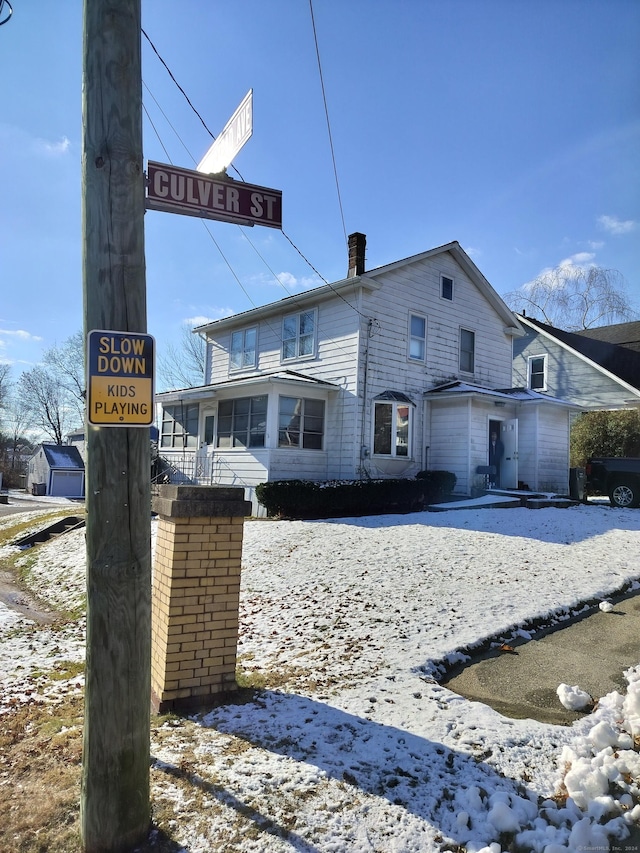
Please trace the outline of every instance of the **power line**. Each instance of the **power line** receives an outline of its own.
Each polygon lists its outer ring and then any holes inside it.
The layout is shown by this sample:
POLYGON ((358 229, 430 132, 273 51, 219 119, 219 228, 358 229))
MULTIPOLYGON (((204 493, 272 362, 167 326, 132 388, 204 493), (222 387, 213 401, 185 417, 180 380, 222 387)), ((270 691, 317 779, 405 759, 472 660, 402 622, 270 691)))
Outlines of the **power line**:
POLYGON ((316 54, 326 119, 335 181, 344 236, 346 245, 348 241, 340 189, 334 148, 325 88, 316 29, 312 0, 308 0, 310 9, 316 54))

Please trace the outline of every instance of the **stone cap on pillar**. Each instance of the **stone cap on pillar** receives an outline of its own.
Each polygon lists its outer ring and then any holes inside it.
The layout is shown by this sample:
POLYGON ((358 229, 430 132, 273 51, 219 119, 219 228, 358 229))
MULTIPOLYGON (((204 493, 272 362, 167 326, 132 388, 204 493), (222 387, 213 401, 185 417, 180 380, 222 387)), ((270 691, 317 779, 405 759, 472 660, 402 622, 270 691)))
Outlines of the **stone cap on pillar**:
POLYGON ((152 510, 161 516, 169 518, 210 517, 222 518, 227 517, 245 517, 251 515, 251 502, 244 499, 244 489, 240 487, 208 486, 176 485, 161 485, 159 489, 159 494, 152 497, 152 510))

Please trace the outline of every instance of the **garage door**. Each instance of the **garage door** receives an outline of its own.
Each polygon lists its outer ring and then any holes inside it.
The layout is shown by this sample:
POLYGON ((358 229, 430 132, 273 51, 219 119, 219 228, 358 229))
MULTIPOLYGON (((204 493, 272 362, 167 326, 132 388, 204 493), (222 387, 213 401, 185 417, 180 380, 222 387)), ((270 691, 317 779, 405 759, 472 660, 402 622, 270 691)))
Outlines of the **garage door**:
POLYGON ((83 489, 84 473, 81 471, 51 471, 51 488, 50 495, 64 497, 79 497, 83 495, 83 489))

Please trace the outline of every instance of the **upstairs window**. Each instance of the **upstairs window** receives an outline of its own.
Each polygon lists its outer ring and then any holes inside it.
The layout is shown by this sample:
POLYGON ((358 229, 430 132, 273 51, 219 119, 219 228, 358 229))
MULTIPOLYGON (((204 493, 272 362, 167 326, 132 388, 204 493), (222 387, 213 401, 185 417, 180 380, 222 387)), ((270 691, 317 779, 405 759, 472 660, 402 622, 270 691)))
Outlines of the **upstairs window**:
POLYGON ((231 336, 230 359, 230 369, 237 370, 256 367, 256 351, 257 331, 256 327, 251 327, 246 329, 233 332, 231 336))
POLYGON ((283 317, 282 348, 282 360, 288 360, 298 358, 310 357, 314 356, 316 325, 316 310, 311 310, 283 317))
POLYGON ((425 362, 426 354, 426 318, 418 315, 410 314, 409 359, 425 362))
POLYGON ((461 372, 473 373, 475 368, 475 332, 465 329, 460 329, 459 367, 461 372))
POLYGON ((533 390, 543 391, 547 390, 547 385, 546 366, 547 362, 546 355, 529 357, 529 388, 533 390))
POLYGON ((197 447, 199 408, 199 404, 178 404, 164 407, 163 412, 160 441, 161 448, 181 449, 197 447))
POLYGON ((218 427, 217 446, 221 448, 231 448, 240 447, 244 448, 265 446, 267 407, 267 394, 259 396, 220 401, 218 405, 218 427))
POLYGON ((406 458, 411 456, 411 440, 413 405, 403 393, 386 392, 374 401, 374 429, 373 454, 378 455, 406 458))
POLYGON ((281 396, 279 400, 279 423, 278 446, 318 450, 322 450, 324 426, 324 401, 304 398, 297 398, 281 396))
POLYGON ((453 287, 454 283, 452 278, 441 274, 441 298, 451 301, 453 300, 453 287))

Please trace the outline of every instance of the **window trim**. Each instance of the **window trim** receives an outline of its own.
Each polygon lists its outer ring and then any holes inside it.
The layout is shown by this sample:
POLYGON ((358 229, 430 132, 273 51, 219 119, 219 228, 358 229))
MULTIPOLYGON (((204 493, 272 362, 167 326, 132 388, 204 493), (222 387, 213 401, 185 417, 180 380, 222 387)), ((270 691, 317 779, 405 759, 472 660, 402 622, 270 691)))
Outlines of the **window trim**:
POLYGON ((303 397, 295 397, 289 394, 280 394, 278 397, 278 418, 277 447, 280 449, 288 449, 317 451, 323 451, 325 446, 326 424, 326 402, 323 398, 303 397), (299 415, 300 421, 298 432, 298 441, 296 444, 290 443, 281 443, 280 439, 280 435, 284 428, 281 425, 281 418, 283 417, 281 409, 281 401, 285 399, 299 401, 301 404, 301 411, 299 415), (318 417, 311 414, 307 416, 306 409, 308 403, 318 403, 322 405, 322 430, 320 433, 306 429, 306 418, 318 417), (320 447, 306 447, 304 443, 305 439, 305 435, 314 436, 320 435, 320 447))
POLYGON ((454 302, 454 297, 455 281, 453 276, 442 273, 440 275, 440 298, 450 302, 454 302), (444 289, 444 278, 451 282, 451 297, 445 296, 444 289))
POLYGON ((254 325, 231 331, 229 346, 229 372, 235 372, 246 370, 255 369, 257 364, 258 344, 258 326, 254 325), (248 332, 255 332, 255 344, 253 350, 253 363, 249 364, 244 364, 245 353, 247 352, 246 339, 248 332), (239 351, 242 363, 239 365, 233 365, 233 341, 234 335, 242 334, 242 345, 239 351))
POLYGON ((548 354, 545 353, 541 354, 528 356, 527 371, 527 387, 531 390, 543 392, 548 390, 548 354), (542 360, 543 364, 541 374, 542 372, 542 386, 534 388, 532 380, 533 376, 532 368, 534 360, 542 360))
MULTIPOLYGON (((304 309, 291 313, 282 316, 281 337, 281 362, 292 362, 296 360, 308 360, 316 358, 317 344, 318 309, 316 307, 309 309, 304 309), (312 352, 300 354, 300 343, 301 339, 300 326, 300 318, 305 314, 311 314, 313 321, 313 329, 312 352), (285 342, 285 331, 284 333, 285 322, 292 318, 296 318, 295 354, 291 356, 285 356, 284 352, 285 342)), ((288 342, 295 339, 287 338, 288 342)))
POLYGON ((459 345, 458 349, 459 359, 459 371, 470 375, 475 373, 476 342, 476 331, 465 327, 461 326, 459 332, 459 345), (471 351, 472 363, 470 370, 463 367, 462 360, 463 352, 468 352, 467 350, 463 350, 462 344, 463 340, 463 332, 466 332, 473 336, 473 350, 471 351))
POLYGON ((415 406, 410 402, 397 400, 373 399, 372 425, 371 446, 372 457, 383 459, 396 459, 409 461, 413 459, 413 430, 414 410, 415 406), (376 437, 375 433, 376 417, 376 408, 379 406, 391 406, 391 453, 386 453, 376 452, 375 447, 376 437), (397 454, 398 442, 397 427, 399 407, 406 407, 408 412, 407 441, 407 455, 397 454))
POLYGON ((408 327, 408 347, 407 358, 411 361, 424 364, 426 362, 427 344, 427 316, 416 312, 409 312, 408 327), (424 322, 424 335, 421 339, 412 334, 412 321, 415 318, 424 322), (423 353, 421 357, 411 355, 411 348, 413 340, 418 340, 422 341, 423 353))

